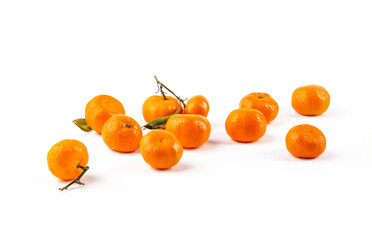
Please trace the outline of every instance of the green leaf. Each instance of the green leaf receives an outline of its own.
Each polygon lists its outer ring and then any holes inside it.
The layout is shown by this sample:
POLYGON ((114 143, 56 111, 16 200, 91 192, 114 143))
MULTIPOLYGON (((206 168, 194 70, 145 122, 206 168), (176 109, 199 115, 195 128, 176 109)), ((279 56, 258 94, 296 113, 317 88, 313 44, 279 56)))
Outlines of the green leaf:
POLYGON ((73 123, 77 126, 83 131, 85 132, 89 132, 92 131, 92 130, 87 123, 84 118, 81 118, 73 120, 73 123))
POLYGON ((180 105, 177 111, 174 113, 168 116, 155 119, 149 122, 141 128, 146 128, 151 130, 155 129, 159 129, 163 128, 166 124, 168 120, 170 117, 179 113, 181 109, 181 105, 180 105))

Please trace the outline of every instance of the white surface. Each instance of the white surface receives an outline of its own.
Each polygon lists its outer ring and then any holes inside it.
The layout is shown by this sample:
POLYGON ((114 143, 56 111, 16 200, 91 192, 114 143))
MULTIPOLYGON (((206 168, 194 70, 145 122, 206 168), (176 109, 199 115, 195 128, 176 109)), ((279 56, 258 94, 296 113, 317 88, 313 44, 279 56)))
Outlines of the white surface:
POLYGON ((372 51, 372 9, 370 1, 321 1, 133 1, 0 1, 1 150, 1 224, 0 239, 7 239, 269 239, 371 239, 372 210, 371 203, 372 132, 371 123, 371 89, 367 84, 371 81, 372 51), (182 97, 204 94, 211 104, 209 119, 212 125, 212 133, 208 142, 199 149, 185 151, 179 165, 168 171, 154 171, 144 162, 139 153, 121 154, 109 150, 97 134, 84 134, 70 122, 75 118, 83 117, 85 104, 97 94, 110 94, 122 102, 128 114, 144 124, 141 112, 142 102, 156 91, 153 74, 182 97), (279 117, 268 126, 267 134, 259 141, 251 144, 241 144, 230 140, 223 127, 227 114, 237 107, 241 97, 253 91, 269 92, 280 105, 279 117), (86 184, 61 193, 57 189, 65 184, 54 177, 47 169, 46 155, 52 145, 65 138, 78 139, 85 143, 90 155, 89 164, 91 168, 83 180, 86 184), (294 158, 286 151, 284 139, 287 132, 293 125, 309 122, 320 128, 327 138, 327 151, 316 160, 306 161, 294 158), (296 114, 290 105, 291 92, 297 87, 313 83, 323 85, 331 94, 330 110, 320 117, 306 117, 296 114))

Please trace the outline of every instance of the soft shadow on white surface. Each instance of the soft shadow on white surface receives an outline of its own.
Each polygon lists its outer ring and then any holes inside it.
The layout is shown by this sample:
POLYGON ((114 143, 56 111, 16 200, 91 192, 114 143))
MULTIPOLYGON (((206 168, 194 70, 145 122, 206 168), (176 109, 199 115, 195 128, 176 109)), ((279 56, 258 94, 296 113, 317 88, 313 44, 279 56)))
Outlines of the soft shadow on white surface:
POLYGON ((131 152, 122 152, 113 150, 107 147, 107 150, 115 154, 120 155, 140 155, 140 150, 138 147, 135 151, 131 152))
POLYGON ((296 112, 295 110, 291 109, 289 110, 284 112, 280 114, 280 116, 278 115, 277 119, 276 119, 271 123, 276 123, 274 122, 278 119, 280 119, 280 122, 284 121, 286 119, 293 119, 291 118, 299 119, 303 118, 302 119, 306 120, 306 118, 313 119, 319 118, 323 119, 323 118, 327 119, 330 118, 337 117, 341 114, 337 111, 331 110, 327 110, 327 111, 320 115, 314 116, 310 116, 302 115, 296 112))
POLYGON ((329 161, 333 161, 338 158, 335 156, 333 152, 328 152, 327 150, 317 158, 306 159, 302 158, 298 158, 294 156, 290 153, 288 151, 285 147, 281 149, 270 150, 270 152, 275 158, 275 159, 287 162, 310 162, 315 161, 320 162, 329 161))
MULTIPOLYGON (((193 166, 188 163, 185 163, 184 161, 182 162, 180 162, 175 166, 169 169, 165 170, 155 170, 158 171, 163 171, 176 172, 180 172, 187 171, 193 169, 193 166)), ((182 161, 182 159, 180 160, 182 161)))
POLYGON ((251 143, 255 143, 260 144, 265 144, 277 141, 278 139, 272 135, 267 134, 266 133, 263 137, 258 140, 254 142, 251 143))
POLYGON ((148 165, 146 171, 147 173, 152 172, 164 173, 181 172, 187 171, 193 169, 192 165, 188 164, 190 163, 185 163, 183 159, 181 159, 179 163, 173 167, 172 167, 168 169, 160 169, 152 168, 152 167, 148 165))
POLYGON ((224 144, 224 142, 215 140, 209 140, 206 142, 201 146, 197 148, 188 149, 190 148, 184 148, 184 151, 205 151, 212 150, 219 147, 219 145, 224 144))

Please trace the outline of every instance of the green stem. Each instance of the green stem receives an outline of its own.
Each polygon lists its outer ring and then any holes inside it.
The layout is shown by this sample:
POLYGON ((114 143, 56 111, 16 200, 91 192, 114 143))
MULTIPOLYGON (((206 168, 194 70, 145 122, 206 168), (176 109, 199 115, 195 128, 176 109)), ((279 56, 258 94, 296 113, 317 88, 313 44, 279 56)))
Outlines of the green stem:
POLYGON ((78 163, 77 168, 79 168, 83 169, 82 173, 74 180, 62 188, 59 188, 60 191, 67 190, 71 185, 75 183, 80 185, 84 185, 86 184, 80 181, 80 180, 84 174, 88 171, 89 167, 89 166, 84 167, 79 164, 78 163))
POLYGON ((185 99, 181 99, 180 96, 178 96, 171 90, 158 80, 156 76, 154 74, 154 77, 155 79, 159 90, 163 96, 163 97, 166 101, 165 93, 164 95, 163 87, 167 90, 177 99, 178 99, 178 101, 182 103, 182 104, 185 109, 186 104, 183 102, 187 100, 187 98, 185 99))

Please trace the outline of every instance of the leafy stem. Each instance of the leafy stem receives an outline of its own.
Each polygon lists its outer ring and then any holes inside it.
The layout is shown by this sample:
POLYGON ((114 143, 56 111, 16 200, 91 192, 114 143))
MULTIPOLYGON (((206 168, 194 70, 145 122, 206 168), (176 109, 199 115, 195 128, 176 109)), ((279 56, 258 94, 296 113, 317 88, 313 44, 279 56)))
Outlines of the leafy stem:
POLYGON ((79 168, 83 169, 82 173, 74 180, 62 188, 59 188, 60 191, 67 190, 71 185, 75 183, 80 185, 84 185, 86 184, 80 181, 80 180, 84 174, 88 171, 89 167, 89 166, 84 167, 82 166, 78 163, 77 166, 77 168, 79 168))
POLYGON ((154 74, 154 77, 156 81, 158 89, 158 93, 159 91, 163 96, 164 100, 168 100, 167 99, 163 90, 164 87, 167 91, 169 91, 182 105, 184 109, 186 105, 184 101, 188 100, 186 99, 188 98, 184 99, 181 99, 181 97, 176 95, 176 94, 162 83, 158 80, 156 76, 154 74))
POLYGON ((141 127, 144 129, 159 129, 163 128, 166 124, 169 118, 179 113, 181 109, 181 106, 179 106, 177 111, 174 113, 170 115, 163 117, 155 119, 147 123, 147 124, 141 127))

